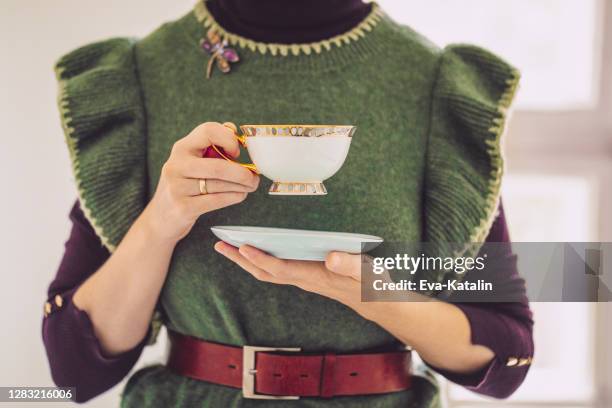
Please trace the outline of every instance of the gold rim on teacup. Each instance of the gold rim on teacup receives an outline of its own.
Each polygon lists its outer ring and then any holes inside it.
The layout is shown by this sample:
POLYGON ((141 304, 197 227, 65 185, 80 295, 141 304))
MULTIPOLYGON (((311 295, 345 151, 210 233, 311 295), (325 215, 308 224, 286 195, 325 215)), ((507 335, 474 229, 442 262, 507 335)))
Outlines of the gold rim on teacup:
MULTIPOLYGON (((231 122, 225 122, 223 125, 234 132, 234 135, 240 144, 246 148, 246 137, 267 136, 294 137, 352 137, 356 130, 356 126, 350 125, 289 125, 285 124, 273 125, 244 125, 240 126, 242 135, 237 132, 237 128, 235 124, 231 122)), ((222 149, 218 148, 216 145, 212 145, 213 149, 224 159, 238 164, 250 170, 256 174, 260 174, 255 164, 251 163, 241 163, 227 156, 222 149)), ((314 191, 318 191, 321 189, 313 187, 314 191)), ((318 194, 326 194, 326 191, 320 193, 318 194)))
POLYGON ((352 137, 357 127, 350 125, 306 125, 284 124, 278 124, 276 125, 244 125, 240 126, 243 135, 248 137, 265 136, 309 137, 352 137))

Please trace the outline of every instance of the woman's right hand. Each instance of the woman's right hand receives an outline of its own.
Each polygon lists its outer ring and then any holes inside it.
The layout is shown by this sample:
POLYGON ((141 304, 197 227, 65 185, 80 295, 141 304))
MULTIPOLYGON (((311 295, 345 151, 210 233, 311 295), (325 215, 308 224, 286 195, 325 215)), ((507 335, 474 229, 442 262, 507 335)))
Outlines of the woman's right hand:
POLYGON ((201 153, 213 144, 222 148, 231 156, 235 158, 240 154, 239 144, 231 129, 219 123, 207 122, 198 126, 189 134, 174 144, 169 158, 163 166, 159 182, 155 194, 142 215, 152 232, 160 239, 176 242, 187 235, 200 215, 222 208, 242 202, 249 193, 258 189, 259 177, 247 169, 235 163, 219 158, 203 158, 201 153), (201 194, 199 183, 201 179, 206 180, 206 194, 201 194))
POLYGON ((249 192, 256 190, 260 177, 238 164, 218 158, 202 158, 202 152, 213 144, 222 147, 232 158, 239 155, 239 146, 232 130, 218 123, 204 123, 196 128, 188 135, 174 144, 169 158, 163 167, 155 194, 143 212, 134 223, 108 260, 76 290, 73 299, 75 306, 88 314, 92 322, 95 334, 106 356, 117 355, 132 349, 142 341, 150 326, 150 322, 167 274, 176 243, 189 232, 200 215, 228 206, 242 202, 249 192), (199 179, 206 179, 207 194, 200 194, 199 179))

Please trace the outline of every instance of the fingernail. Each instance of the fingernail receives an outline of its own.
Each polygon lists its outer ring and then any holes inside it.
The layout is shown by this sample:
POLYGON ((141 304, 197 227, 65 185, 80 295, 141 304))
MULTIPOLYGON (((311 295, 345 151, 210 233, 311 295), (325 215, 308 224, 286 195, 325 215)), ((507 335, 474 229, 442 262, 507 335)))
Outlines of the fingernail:
POLYGON ((340 262, 339 255, 335 253, 334 253, 330 256, 329 263, 329 268, 333 270, 335 269, 339 266, 340 262))
POLYGON ((222 242, 217 242, 214 246, 215 251, 216 251, 222 254, 224 253, 223 246, 222 242))

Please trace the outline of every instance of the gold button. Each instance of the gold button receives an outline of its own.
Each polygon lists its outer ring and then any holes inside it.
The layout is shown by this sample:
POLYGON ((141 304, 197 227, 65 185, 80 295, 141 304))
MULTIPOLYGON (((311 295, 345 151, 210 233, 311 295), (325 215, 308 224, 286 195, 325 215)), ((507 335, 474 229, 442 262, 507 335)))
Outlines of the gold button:
POLYGON ((516 357, 510 357, 507 359, 506 366, 510 367, 515 366, 519 363, 519 359, 516 357))
POLYGON ((44 311, 45 317, 49 315, 51 312, 52 307, 51 303, 47 302, 46 302, 44 306, 44 311))
POLYGON ((60 308, 61 308, 63 304, 63 300, 62 298, 59 294, 57 295, 56 295, 54 299, 55 303, 59 309, 60 308))
POLYGON ((527 358, 523 358, 519 359, 518 364, 518 366, 523 366, 531 364, 531 357, 527 358))

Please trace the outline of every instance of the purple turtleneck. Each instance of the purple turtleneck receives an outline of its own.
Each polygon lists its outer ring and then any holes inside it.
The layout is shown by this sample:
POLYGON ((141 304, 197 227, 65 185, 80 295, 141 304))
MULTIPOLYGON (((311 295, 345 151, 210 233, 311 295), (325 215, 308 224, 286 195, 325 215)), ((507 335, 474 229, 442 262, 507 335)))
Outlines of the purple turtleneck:
POLYGON ((371 3, 365 3, 360 0, 307 0, 209 0, 206 5, 219 24, 228 31, 256 41, 275 43, 306 43, 318 41, 332 37, 350 30, 366 17, 371 9, 371 3))
MULTIPOLYGON (((64 256, 48 291, 48 299, 53 305, 51 314, 43 319, 43 337, 53 378, 58 386, 76 386, 76 401, 85 401, 98 395, 120 382, 130 371, 138 359, 144 346, 144 341, 132 350, 118 356, 109 357, 105 355, 94 333, 92 324, 87 314, 76 308, 71 299, 76 289, 104 263, 110 256, 76 202, 71 211, 72 230, 65 246, 64 256), (54 305, 56 295, 62 298, 61 306, 54 305)), ((214 17, 226 30, 257 41, 280 43, 301 43, 326 39, 349 30, 360 22, 370 11, 371 5, 358 0, 209 0, 207 5, 214 17)), ((488 303, 456 304, 465 314, 470 324, 473 343, 483 345, 494 351, 495 357, 490 364, 478 372, 466 375, 437 371, 452 381, 481 394, 502 398, 512 393, 523 382, 529 366, 507 365, 514 358, 524 358, 533 356, 532 317, 526 296, 521 303, 488 303)), ((499 274, 498 282, 513 282, 525 286, 517 271, 515 256, 509 252, 486 272, 499 274)), ((509 235, 503 211, 500 207, 500 212, 490 232, 486 242, 509 242, 509 235)))

